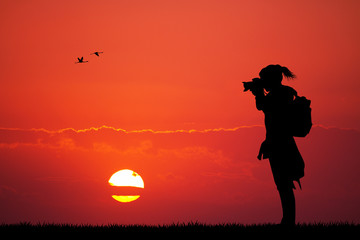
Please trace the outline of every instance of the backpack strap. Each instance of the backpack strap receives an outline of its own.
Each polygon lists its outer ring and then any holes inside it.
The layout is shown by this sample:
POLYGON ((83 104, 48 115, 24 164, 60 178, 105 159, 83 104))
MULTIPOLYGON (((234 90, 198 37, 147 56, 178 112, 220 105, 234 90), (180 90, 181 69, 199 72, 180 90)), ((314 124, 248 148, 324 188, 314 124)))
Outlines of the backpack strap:
MULTIPOLYGON (((300 188, 300 190, 302 190, 301 183, 300 184, 300 179, 296 179, 298 180, 295 180, 298 184, 300 188)), ((295 186, 294 188, 296 189, 295 186)))

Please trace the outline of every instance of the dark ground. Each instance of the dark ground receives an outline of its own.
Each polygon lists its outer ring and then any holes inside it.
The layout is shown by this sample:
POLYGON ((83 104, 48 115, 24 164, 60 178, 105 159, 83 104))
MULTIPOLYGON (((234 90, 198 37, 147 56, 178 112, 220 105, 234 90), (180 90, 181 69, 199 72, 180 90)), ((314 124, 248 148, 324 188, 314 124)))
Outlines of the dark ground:
POLYGON ((171 234, 174 236, 180 235, 215 236, 215 235, 224 237, 228 236, 231 238, 239 238, 247 236, 256 237, 267 238, 271 236, 284 238, 298 239, 309 236, 333 237, 332 239, 339 237, 346 237, 357 240, 360 236, 360 225, 349 223, 326 223, 298 224, 293 227, 285 227, 273 224, 250 225, 234 224, 224 224, 210 225, 199 223, 181 223, 166 225, 118 225, 114 224, 104 225, 82 225, 60 224, 32 224, 27 222, 16 224, 0 224, 0 234, 8 233, 13 237, 17 234, 23 234, 27 236, 32 235, 50 235, 54 237, 65 234, 71 237, 88 235, 90 236, 99 235, 103 236, 108 235, 119 237, 126 235, 134 237, 141 236, 149 236, 155 234, 171 234))

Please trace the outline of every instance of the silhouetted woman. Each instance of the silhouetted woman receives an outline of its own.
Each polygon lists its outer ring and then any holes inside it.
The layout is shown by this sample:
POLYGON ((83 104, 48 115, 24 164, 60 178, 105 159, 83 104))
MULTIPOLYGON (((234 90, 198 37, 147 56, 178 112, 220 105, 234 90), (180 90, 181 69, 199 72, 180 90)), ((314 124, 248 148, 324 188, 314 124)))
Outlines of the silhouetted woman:
POLYGON ((295 225, 295 199, 293 189, 295 189, 294 180, 300 184, 299 180, 304 174, 304 163, 293 137, 289 132, 288 110, 289 106, 297 94, 295 90, 288 86, 282 85, 283 75, 287 78, 295 78, 295 76, 288 68, 278 65, 269 65, 261 70, 259 74, 263 86, 251 90, 255 96, 257 109, 263 111, 265 115, 266 139, 261 145, 259 153, 258 160, 268 158, 269 160, 274 180, 280 196, 283 214, 281 224, 290 225, 295 225), (266 90, 267 94, 265 94, 264 89, 266 90))

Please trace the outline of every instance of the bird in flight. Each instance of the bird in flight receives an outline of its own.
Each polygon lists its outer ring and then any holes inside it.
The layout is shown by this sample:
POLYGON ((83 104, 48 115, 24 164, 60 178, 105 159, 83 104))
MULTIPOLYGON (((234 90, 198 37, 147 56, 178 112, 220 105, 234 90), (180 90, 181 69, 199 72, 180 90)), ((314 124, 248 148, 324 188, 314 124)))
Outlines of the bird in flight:
POLYGON ((99 53, 100 54, 104 52, 96 52, 98 51, 91 53, 90 55, 94 54, 99 57, 99 53))
POLYGON ((89 61, 84 61, 82 56, 80 59, 78 56, 77 60, 78 58, 78 62, 74 62, 77 64, 78 63, 86 63, 89 61))

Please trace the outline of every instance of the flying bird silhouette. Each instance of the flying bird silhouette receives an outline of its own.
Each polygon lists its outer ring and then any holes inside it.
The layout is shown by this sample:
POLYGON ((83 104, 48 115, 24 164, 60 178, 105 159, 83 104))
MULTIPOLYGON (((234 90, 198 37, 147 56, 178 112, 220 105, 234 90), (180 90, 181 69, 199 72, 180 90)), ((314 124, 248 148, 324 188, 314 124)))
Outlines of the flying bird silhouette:
POLYGON ((78 63, 86 63, 89 61, 84 61, 82 56, 80 59, 78 56, 77 60, 78 58, 78 62, 74 62, 77 64, 78 63))
POLYGON ((98 51, 91 53, 90 55, 94 54, 99 57, 99 53, 100 54, 104 52, 96 52, 98 51))

